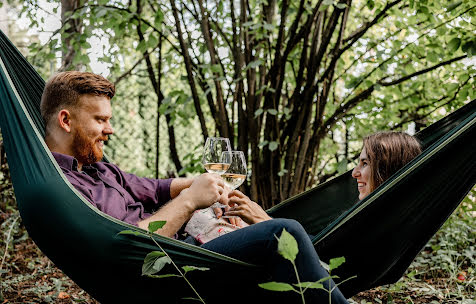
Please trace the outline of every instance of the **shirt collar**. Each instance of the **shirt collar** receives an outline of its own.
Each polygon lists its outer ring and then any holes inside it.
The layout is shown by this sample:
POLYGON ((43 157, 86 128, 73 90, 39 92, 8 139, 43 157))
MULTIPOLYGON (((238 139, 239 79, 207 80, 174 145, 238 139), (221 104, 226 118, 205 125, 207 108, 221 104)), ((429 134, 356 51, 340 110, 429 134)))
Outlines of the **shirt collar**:
POLYGON ((60 167, 69 170, 74 171, 78 171, 78 163, 77 159, 69 155, 62 154, 57 152, 52 152, 52 154, 60 167))

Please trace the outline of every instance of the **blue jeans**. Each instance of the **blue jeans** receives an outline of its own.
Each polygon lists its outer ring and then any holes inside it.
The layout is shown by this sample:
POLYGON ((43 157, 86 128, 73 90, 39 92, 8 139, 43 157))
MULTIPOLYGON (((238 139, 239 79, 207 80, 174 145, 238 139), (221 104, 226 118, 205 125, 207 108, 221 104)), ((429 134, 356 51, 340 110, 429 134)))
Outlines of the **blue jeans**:
MULTIPOLYGON (((321 266, 319 258, 311 241, 308 235, 302 226, 297 221, 288 219, 274 219, 246 227, 222 236, 202 245, 202 247, 240 260, 258 265, 263 265, 272 277, 272 281, 292 283, 297 283, 296 275, 291 262, 283 258, 277 251, 278 242, 275 236, 279 237, 284 227, 296 240, 298 244, 299 252, 295 260, 296 266, 299 276, 301 282, 314 282, 329 276, 326 270, 321 266)), ((329 303, 329 295, 327 291, 312 289, 308 289, 305 293, 307 303, 329 303)), ((337 304, 348 302, 337 287, 331 294, 331 302, 337 304)), ((335 285, 332 280, 323 282, 326 290, 332 289, 335 285)), ((298 295, 293 292, 287 292, 288 296, 290 293, 298 303, 299 301, 298 295)), ((275 293, 283 294, 280 291, 275 293)))

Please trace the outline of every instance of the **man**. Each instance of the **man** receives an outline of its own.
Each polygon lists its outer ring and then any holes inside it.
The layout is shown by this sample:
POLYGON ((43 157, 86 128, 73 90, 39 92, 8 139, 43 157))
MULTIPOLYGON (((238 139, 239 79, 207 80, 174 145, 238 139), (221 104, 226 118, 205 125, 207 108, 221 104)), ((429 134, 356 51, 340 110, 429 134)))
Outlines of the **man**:
MULTIPOLYGON (((295 272, 291 264, 278 254, 276 237, 285 229, 296 238, 299 248, 296 265, 301 281, 316 281, 329 275, 320 264, 319 259, 308 236, 300 224, 293 220, 281 219, 271 219, 262 208, 239 191, 227 193, 222 179, 217 174, 203 174, 193 179, 182 178, 159 180, 138 177, 122 171, 115 165, 101 162, 104 143, 114 131, 110 122, 112 115, 110 100, 115 94, 115 86, 101 76, 90 73, 76 72, 63 72, 54 76, 47 82, 41 101, 41 112, 46 124, 45 141, 67 178, 84 197, 101 211, 121 220, 145 229, 151 221, 166 220, 166 225, 155 233, 171 237, 188 221, 195 210, 209 207, 217 201, 229 203, 236 207, 224 214, 237 215, 251 226, 227 234, 202 245, 206 248, 239 259, 264 266, 276 281, 296 282, 295 272)), ((308 291, 306 295, 313 301, 321 299, 329 300, 326 293, 315 291, 308 291)), ((332 294, 332 303, 347 303, 342 294, 336 289, 332 294)))
POLYGON ((70 182, 94 205, 107 214, 134 225, 147 229, 148 223, 157 220, 167 220, 166 225, 156 233, 166 236, 173 236, 189 218, 196 209, 206 208, 218 200, 224 203, 227 202, 222 179, 216 174, 204 174, 194 179, 185 178, 160 180, 142 178, 123 172, 115 165, 98 162, 102 159, 104 143, 113 132, 110 120, 112 116, 110 100, 115 94, 115 86, 101 76, 89 73, 67 72, 54 76, 47 84, 42 97, 41 112, 46 124, 45 141, 70 182), (155 214, 150 213, 155 209, 159 209, 155 214), (166 204, 170 199, 174 199, 166 204))

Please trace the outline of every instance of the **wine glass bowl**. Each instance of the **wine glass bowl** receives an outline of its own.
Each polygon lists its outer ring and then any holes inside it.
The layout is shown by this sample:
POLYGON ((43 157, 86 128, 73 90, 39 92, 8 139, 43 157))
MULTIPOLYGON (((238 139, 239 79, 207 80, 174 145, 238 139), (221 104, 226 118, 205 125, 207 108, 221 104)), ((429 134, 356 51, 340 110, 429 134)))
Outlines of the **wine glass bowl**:
POLYGON ((225 154, 224 152, 231 152, 231 147, 230 142, 228 138, 218 137, 208 137, 205 144, 203 154, 202 163, 206 171, 210 173, 215 173, 221 175, 226 172, 230 165, 231 161, 229 154, 225 154))
MULTIPOLYGON (((232 191, 236 189, 246 180, 247 174, 247 169, 245 156, 242 151, 232 151, 230 152, 223 152, 224 156, 229 155, 229 157, 226 157, 231 159, 231 163, 227 171, 222 175, 225 185, 229 187, 232 191)), ((237 216, 222 216, 225 218, 240 218, 237 216)))
POLYGON ((225 159, 231 159, 231 163, 225 173, 222 174, 222 177, 226 186, 233 190, 239 187, 246 179, 247 169, 245 157, 243 151, 231 151, 229 152, 223 152, 225 159))

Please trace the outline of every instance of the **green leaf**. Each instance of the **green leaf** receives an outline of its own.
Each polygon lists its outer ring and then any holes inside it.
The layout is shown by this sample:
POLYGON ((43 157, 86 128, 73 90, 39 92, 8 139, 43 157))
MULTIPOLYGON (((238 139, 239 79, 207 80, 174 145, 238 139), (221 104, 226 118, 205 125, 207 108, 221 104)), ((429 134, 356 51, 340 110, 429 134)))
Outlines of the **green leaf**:
POLYGON ((368 0, 367 3, 367 8, 368 6, 369 10, 373 10, 373 9, 375 5, 375 4, 374 0, 368 0))
POLYGON ((289 171, 285 169, 283 169, 278 172, 278 176, 282 177, 283 176, 289 171))
POLYGON ((197 270, 202 271, 206 271, 210 269, 206 267, 187 266, 182 266, 183 271, 184 269, 184 274, 185 274, 191 271, 197 270))
POLYGON ((438 62, 438 57, 436 53, 432 52, 428 52, 427 58, 429 61, 434 63, 438 62))
POLYGON ((201 302, 203 301, 198 298, 189 297, 180 298, 183 300, 192 300, 200 302, 201 302))
POLYGON ((450 4, 446 7, 446 11, 449 12, 453 10, 462 4, 462 1, 456 1, 458 2, 454 2, 450 4))
POLYGON ((124 230, 117 233, 117 235, 121 234, 128 235, 145 236, 145 234, 141 232, 130 230, 124 230))
POLYGON ((294 237, 288 232, 284 229, 283 229, 282 233, 278 240, 278 250, 279 254, 289 261, 294 262, 297 255, 299 251, 297 243, 294 237))
POLYGON ((142 53, 146 50, 147 46, 145 40, 141 40, 143 41, 140 41, 137 47, 137 50, 142 53))
POLYGON ((265 111, 261 108, 259 108, 259 109, 255 111, 254 116, 254 118, 256 118, 264 112, 265 111))
POLYGON ((158 272, 155 268, 155 262, 159 259, 163 257, 165 257, 165 253, 161 251, 152 251, 145 257, 144 262, 142 268, 142 275, 149 275, 154 274, 158 272))
POLYGON ((221 0, 218 4, 217 11, 221 13, 223 12, 223 10, 224 6, 222 1, 221 0))
POLYGON ((278 113, 279 112, 275 109, 268 109, 267 112, 272 115, 277 115, 278 113))
POLYGON ((153 269, 157 272, 159 272, 166 264, 170 264, 172 262, 169 256, 164 256, 155 260, 155 262, 153 266, 153 269))
POLYGON ((108 11, 106 8, 101 8, 101 7, 97 10, 96 17, 98 18, 102 17, 106 15, 108 11))
POLYGON ((265 28, 263 29, 270 31, 274 30, 275 26, 273 25, 274 24, 264 23, 263 27, 265 28))
POLYGON ((361 80, 361 77, 354 77, 352 75, 349 81, 345 83, 345 88, 347 89, 351 89, 355 87, 361 80))
POLYGON ((156 13, 154 20, 154 24, 156 27, 160 27, 162 24, 163 18, 164 20, 164 16, 162 12, 163 11, 158 10, 156 13))
POLYGON ((148 277, 155 278, 161 278, 176 277, 181 277, 180 275, 174 274, 170 274, 158 275, 154 275, 151 274, 147 275, 148 277))
POLYGON ((166 223, 166 221, 152 221, 154 222, 150 222, 148 226, 148 231, 152 233, 156 232, 157 230, 162 228, 166 223))
POLYGON ((333 271, 332 270, 337 268, 345 262, 345 257, 341 257, 337 258, 334 258, 330 260, 329 265, 329 271, 333 271))
POLYGON ((347 4, 343 3, 337 3, 335 6, 340 9, 345 9, 347 6, 347 4))
POLYGON ((447 49, 450 52, 455 52, 459 47, 461 43, 461 39, 457 38, 453 38, 453 39, 449 41, 447 49))
POLYGON ((147 44, 148 48, 153 48, 157 46, 158 44, 158 40, 152 33, 149 37, 149 41, 148 39, 147 44))
POLYGON ((260 149, 267 145, 268 143, 268 141, 262 141, 264 142, 260 142, 258 146, 260 149))
POLYGON ((322 284, 318 282, 300 282, 302 283, 294 284, 293 284, 294 286, 304 288, 320 289, 324 289, 323 284, 322 284))
POLYGON ((210 68, 213 73, 220 73, 221 71, 221 66, 218 64, 213 64, 215 65, 210 65, 210 68))
POLYGON ((277 149, 278 147, 278 143, 275 141, 271 141, 270 143, 269 141, 269 145, 268 147, 270 151, 273 151, 277 149))
POLYGON ((448 83, 446 84, 445 85, 446 89, 449 91, 453 91, 459 88, 459 83, 448 83))
POLYGON ((258 284, 258 286, 264 289, 272 291, 296 291, 292 285, 286 283, 276 282, 268 282, 266 283, 258 284))
POLYGON ((88 49, 92 47, 91 46, 89 42, 86 41, 81 43, 81 47, 84 49, 88 49))
POLYGON ((463 52, 467 53, 469 56, 473 56, 476 55, 476 41, 467 41, 462 47, 463 52))
POLYGON ((347 159, 344 159, 338 163, 337 168, 338 173, 341 174, 347 171, 347 163, 348 163, 347 159))
POLYGON ((255 68, 261 65, 263 62, 262 60, 258 59, 259 60, 251 61, 245 68, 245 70, 252 68, 255 68))

